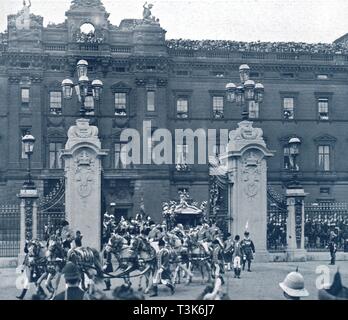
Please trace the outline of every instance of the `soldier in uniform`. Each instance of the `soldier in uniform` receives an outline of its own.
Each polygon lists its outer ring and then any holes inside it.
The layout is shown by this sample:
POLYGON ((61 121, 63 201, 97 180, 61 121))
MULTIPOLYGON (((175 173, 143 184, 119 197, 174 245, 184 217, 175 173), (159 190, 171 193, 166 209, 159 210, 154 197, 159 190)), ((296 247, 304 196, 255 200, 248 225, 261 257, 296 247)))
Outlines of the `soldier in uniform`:
POLYGON ((336 235, 333 231, 330 236, 330 241, 327 247, 329 248, 331 259, 330 263, 331 265, 335 265, 336 257, 337 248, 336 239, 336 235))
POLYGON ((224 270, 223 248, 223 246, 219 240, 220 239, 214 239, 212 243, 213 247, 212 258, 214 274, 213 276, 215 279, 221 276, 220 275, 224 270))
POLYGON ((227 233, 227 238, 224 243, 224 259, 227 264, 227 270, 229 271, 231 270, 231 266, 233 251, 233 239, 230 233, 227 233))
POLYGON ((241 270, 241 259, 243 256, 243 248, 242 248, 239 235, 236 235, 235 238, 233 245, 233 262, 234 274, 234 278, 240 278, 241 270))
POLYGON ((158 296, 158 284, 162 283, 166 285, 170 289, 172 294, 174 294, 175 290, 174 286, 171 281, 171 276, 169 260, 170 260, 170 254, 169 250, 165 247, 165 241, 161 238, 158 243, 159 247, 159 251, 157 254, 157 268, 155 276, 153 279, 153 283, 152 292, 150 295, 151 297, 158 296))
POLYGON ((243 251, 243 256, 242 267, 244 272, 246 262, 248 262, 248 267, 247 271, 250 272, 251 272, 251 262, 253 258, 253 256, 255 252, 255 247, 252 240, 249 237, 249 233, 250 232, 246 231, 244 233, 244 238, 241 242, 241 244, 243 251))

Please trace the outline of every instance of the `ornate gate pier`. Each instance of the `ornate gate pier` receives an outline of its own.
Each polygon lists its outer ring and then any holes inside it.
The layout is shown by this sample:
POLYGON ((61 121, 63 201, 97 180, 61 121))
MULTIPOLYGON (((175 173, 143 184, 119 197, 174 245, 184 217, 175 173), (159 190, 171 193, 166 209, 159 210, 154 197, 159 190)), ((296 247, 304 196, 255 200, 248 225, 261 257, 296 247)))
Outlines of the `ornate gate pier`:
POLYGON ((62 153, 65 162, 65 195, 66 217, 73 230, 80 230, 84 237, 84 245, 99 249, 101 245, 101 172, 102 168, 101 163, 101 157, 107 155, 107 150, 101 149, 101 143, 98 137, 98 128, 95 126, 89 126, 89 119, 78 119, 75 126, 70 127, 68 131, 68 140, 62 153))
POLYGON ((229 136, 228 153, 225 157, 227 159, 229 214, 233 220, 231 233, 242 235, 247 228, 255 244, 257 252, 256 259, 259 261, 269 261, 269 255, 267 249, 267 157, 273 156, 273 152, 267 148, 266 144, 263 138, 263 131, 259 128, 253 128, 251 121, 243 121, 238 124, 239 127, 235 130, 231 131, 229 136))

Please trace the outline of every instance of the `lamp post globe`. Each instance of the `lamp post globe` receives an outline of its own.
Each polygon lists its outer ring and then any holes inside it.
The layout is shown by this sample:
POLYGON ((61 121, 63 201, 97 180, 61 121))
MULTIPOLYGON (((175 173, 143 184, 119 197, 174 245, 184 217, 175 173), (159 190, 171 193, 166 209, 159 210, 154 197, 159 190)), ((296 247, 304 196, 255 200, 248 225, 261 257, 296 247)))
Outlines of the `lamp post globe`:
POLYGON ((236 86, 235 84, 231 82, 232 83, 227 83, 225 87, 227 97, 227 101, 232 102, 236 101, 235 100, 236 86))
POLYGON ((73 86, 74 86, 73 82, 69 79, 64 79, 62 82, 61 87, 62 85, 63 98, 66 99, 71 99, 72 97, 73 86))
POLYGON ((22 142, 24 145, 24 150, 27 155, 31 155, 33 152, 34 145, 35 141, 36 140, 34 136, 30 134, 26 134, 23 138, 22 136, 22 142))
POLYGON ((28 133, 22 138, 22 142, 24 145, 24 149, 25 153, 28 157, 27 177, 27 181, 25 181, 23 185, 24 189, 35 189, 35 185, 31 177, 31 158, 32 152, 33 154, 35 140, 36 140, 34 136, 28 133))
POLYGON ((264 91, 264 87, 263 84, 259 83, 256 83, 255 86, 255 98, 256 102, 261 103, 263 102, 264 91))
POLYGON ((78 78, 82 77, 83 76, 87 76, 88 68, 88 62, 85 60, 79 60, 77 64, 77 70, 78 78))
POLYGON ((250 71, 250 67, 246 64, 242 64, 239 68, 240 79, 242 83, 243 83, 248 80, 249 80, 250 71))
POLYGON ((101 80, 97 79, 92 81, 92 87, 93 97, 97 100, 99 100, 102 92, 103 86, 103 82, 101 80))

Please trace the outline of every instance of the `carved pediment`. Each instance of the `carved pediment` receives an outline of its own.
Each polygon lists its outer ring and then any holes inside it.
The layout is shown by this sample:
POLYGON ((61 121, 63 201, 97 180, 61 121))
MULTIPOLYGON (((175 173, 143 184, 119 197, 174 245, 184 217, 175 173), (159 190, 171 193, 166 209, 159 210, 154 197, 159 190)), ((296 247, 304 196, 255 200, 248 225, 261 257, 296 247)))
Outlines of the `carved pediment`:
POLYGON ((54 89, 58 89, 61 90, 61 82, 60 82, 56 80, 51 82, 47 85, 48 90, 49 89, 50 90, 54 89))
POLYGON ((66 137, 66 131, 63 127, 57 128, 53 128, 49 127, 47 130, 47 137, 50 138, 65 139, 66 137))
POLYGON ((130 85, 122 81, 118 81, 120 82, 115 83, 111 86, 111 90, 114 92, 116 91, 120 91, 129 92, 131 89, 130 85))
POLYGON ((322 134, 317 136, 313 139, 315 142, 316 143, 324 143, 333 144, 337 141, 337 137, 336 139, 335 137, 328 134, 322 134))

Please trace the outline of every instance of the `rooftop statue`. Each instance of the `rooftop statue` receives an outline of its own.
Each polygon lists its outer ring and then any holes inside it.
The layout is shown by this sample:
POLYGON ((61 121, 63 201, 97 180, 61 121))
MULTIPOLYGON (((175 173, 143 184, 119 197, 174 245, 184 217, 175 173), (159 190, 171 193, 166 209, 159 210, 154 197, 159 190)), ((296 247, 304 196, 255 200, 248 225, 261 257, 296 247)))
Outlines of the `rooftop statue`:
POLYGON ((18 12, 18 16, 16 19, 16 28, 19 29, 30 29, 30 13, 31 1, 29 0, 27 5, 26 0, 23 0, 23 7, 19 13, 18 12))
POLYGON ((145 4, 143 6, 143 20, 146 22, 154 23, 158 23, 159 21, 159 19, 157 19, 153 16, 152 15, 151 9, 153 8, 153 4, 147 4, 147 2, 145 2, 145 4))

